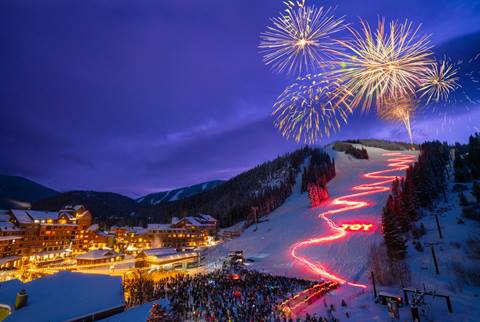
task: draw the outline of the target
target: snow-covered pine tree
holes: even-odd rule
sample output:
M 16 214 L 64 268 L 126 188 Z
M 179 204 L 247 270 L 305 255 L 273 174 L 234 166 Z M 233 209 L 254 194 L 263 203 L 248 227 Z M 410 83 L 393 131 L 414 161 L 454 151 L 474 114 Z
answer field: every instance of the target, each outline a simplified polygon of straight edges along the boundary
M 472 177 L 475 179 L 480 179 L 480 134 L 476 132 L 476 134 L 469 137 L 468 152 L 468 158 L 469 164 L 471 171 Z
M 406 212 L 402 197 L 403 193 L 401 189 L 401 182 L 396 178 L 392 184 L 392 192 L 391 194 L 393 202 L 393 211 L 397 219 L 397 221 L 403 233 L 408 232 L 410 228 L 410 218 Z
M 412 167 L 408 168 L 406 174 L 406 175 L 402 185 L 402 196 L 404 208 L 406 213 L 410 219 L 410 222 L 415 222 L 418 218 L 418 210 L 417 212 L 418 205 L 418 201 L 415 193 L 413 180 L 412 175 Z
M 406 254 L 406 245 L 405 240 L 402 236 L 401 232 L 394 210 L 394 205 L 393 196 L 388 196 L 387 204 L 384 208 L 382 214 L 382 225 L 384 237 L 385 244 L 387 248 L 388 257 L 392 260 L 399 260 L 404 258 Z

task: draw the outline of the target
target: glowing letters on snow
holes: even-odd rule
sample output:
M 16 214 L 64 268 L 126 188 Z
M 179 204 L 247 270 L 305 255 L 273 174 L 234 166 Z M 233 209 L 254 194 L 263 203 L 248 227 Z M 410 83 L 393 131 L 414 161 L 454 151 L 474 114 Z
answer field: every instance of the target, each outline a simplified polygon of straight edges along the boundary
M 373 224 L 345 224 L 345 223 L 341 225 L 341 229 L 351 231 L 370 231 L 373 226 Z

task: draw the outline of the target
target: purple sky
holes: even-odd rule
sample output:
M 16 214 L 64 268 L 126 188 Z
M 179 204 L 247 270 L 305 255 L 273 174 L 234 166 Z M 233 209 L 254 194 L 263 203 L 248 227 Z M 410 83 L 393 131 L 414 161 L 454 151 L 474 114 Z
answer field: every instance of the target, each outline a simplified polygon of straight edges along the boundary
M 290 81 L 283 76 L 272 74 L 263 64 L 257 49 L 259 34 L 269 22 L 268 18 L 277 14 L 283 7 L 281 1 L 253 0 L 224 1 L 173 0 L 131 1 L 89 0 L 75 1 L 53 0 L 5 0 L 0 3 L 0 142 L 3 153 L 0 159 L 0 173 L 25 176 L 59 190 L 83 189 L 120 192 L 132 196 L 188 185 L 208 180 L 228 178 L 259 163 L 296 148 L 294 143 L 285 141 L 272 126 L 271 106 L 275 98 Z M 358 15 L 372 21 L 379 15 L 422 23 L 422 31 L 433 33 L 432 41 L 437 44 L 478 30 L 480 25 L 480 5 L 478 1 L 436 0 L 369 1 L 368 5 L 357 0 L 343 1 L 321 1 L 325 6 L 337 5 L 336 13 L 356 23 Z M 473 107 L 462 108 L 447 115 L 447 121 L 442 113 L 432 113 L 419 119 L 414 126 L 416 140 L 435 139 L 465 141 L 480 123 L 480 112 Z M 405 140 L 406 136 L 401 126 L 383 123 L 368 115 L 356 115 L 336 138 L 379 138 Z

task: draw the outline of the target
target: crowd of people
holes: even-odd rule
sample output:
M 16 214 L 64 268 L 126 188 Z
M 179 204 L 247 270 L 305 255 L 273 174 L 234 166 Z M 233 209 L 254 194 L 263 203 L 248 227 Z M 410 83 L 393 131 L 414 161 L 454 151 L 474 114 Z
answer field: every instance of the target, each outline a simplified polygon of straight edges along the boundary
M 227 322 L 234 321 L 258 321 L 269 322 L 298 321 L 279 309 L 279 304 L 301 291 L 314 286 L 317 282 L 294 278 L 277 276 L 250 270 L 241 269 L 234 272 L 221 270 L 205 274 L 191 275 L 179 275 L 156 282 L 139 281 L 129 284 L 130 298 L 131 304 L 150 301 L 154 299 L 166 299 L 170 306 L 165 310 L 168 314 L 161 313 L 162 318 L 157 321 L 223 321 Z M 307 315 L 302 321 L 315 322 L 334 321 L 321 317 Z M 153 315 L 149 321 L 156 322 L 157 320 Z

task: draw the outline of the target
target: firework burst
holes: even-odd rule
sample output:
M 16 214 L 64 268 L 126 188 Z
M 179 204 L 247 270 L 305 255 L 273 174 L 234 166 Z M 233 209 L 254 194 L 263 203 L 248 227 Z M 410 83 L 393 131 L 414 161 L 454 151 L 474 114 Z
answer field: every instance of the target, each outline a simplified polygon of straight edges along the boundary
M 347 123 L 347 117 L 352 111 L 349 105 L 344 101 L 339 104 L 335 103 L 336 101 L 335 95 L 339 85 L 335 80 L 323 79 L 317 74 L 297 78 L 296 82 L 286 88 L 279 97 L 273 108 L 274 124 L 285 138 L 289 139 L 293 139 L 297 142 L 303 141 L 305 143 L 311 144 L 316 142 L 324 136 L 328 136 L 340 129 L 342 123 Z
M 403 97 L 387 98 L 385 101 L 383 106 L 377 111 L 380 118 L 387 121 L 401 122 L 405 127 L 411 144 L 413 144 L 413 136 L 411 126 L 411 121 L 416 111 L 416 104 L 414 99 L 410 97 L 406 96 L 401 96 Z
M 328 9 L 305 6 L 303 1 L 296 4 L 289 2 L 284 14 L 279 17 L 271 19 L 273 26 L 267 27 L 267 31 L 263 32 L 260 37 L 261 41 L 259 47 L 263 55 L 263 59 L 266 65 L 271 66 L 272 70 L 280 73 L 297 74 L 326 65 L 325 61 L 331 59 L 333 52 L 332 48 L 336 43 L 331 37 L 331 35 L 343 29 L 344 17 L 337 19 L 332 14 L 333 9 Z
M 378 108 L 384 105 L 385 100 L 390 97 L 402 97 L 414 95 L 420 84 L 422 78 L 433 63 L 429 35 L 418 36 L 420 26 L 414 28 L 411 22 L 398 23 L 394 21 L 390 23 L 387 30 L 384 19 L 380 19 L 374 32 L 367 22 L 361 20 L 361 32 L 347 26 L 354 38 L 350 41 L 337 41 L 347 50 L 337 52 L 341 59 L 338 63 L 339 68 L 331 73 L 342 79 L 347 90 L 343 93 L 351 93 L 353 107 L 363 104 L 363 110 L 369 110 L 374 102 Z
M 431 66 L 427 71 L 422 80 L 421 86 L 418 91 L 420 94 L 420 98 L 426 97 L 427 101 L 427 105 L 431 101 L 439 102 L 440 100 L 447 101 L 450 93 L 459 87 L 457 73 L 457 71 L 452 64 L 450 64 L 445 60 L 442 61 Z

